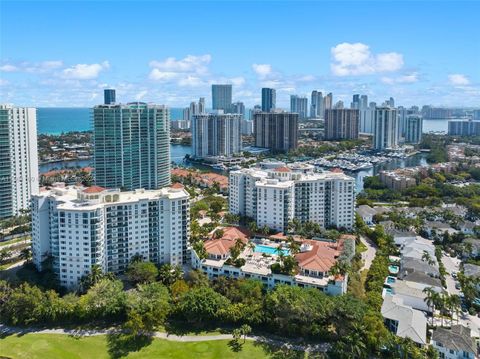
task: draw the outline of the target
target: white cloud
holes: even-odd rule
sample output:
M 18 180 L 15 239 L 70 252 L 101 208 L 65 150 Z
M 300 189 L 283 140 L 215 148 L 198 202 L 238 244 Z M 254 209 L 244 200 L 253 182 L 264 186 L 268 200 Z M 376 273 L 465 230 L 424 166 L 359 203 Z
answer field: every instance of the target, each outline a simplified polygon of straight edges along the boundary
M 272 74 L 272 68 L 270 64 L 253 64 L 252 67 L 253 71 L 261 78 L 263 79 Z
M 186 79 L 191 75 L 196 75 L 196 76 L 208 74 L 208 66 L 211 61 L 211 55 L 206 54 L 198 56 L 189 55 L 182 59 L 177 60 L 175 57 L 169 57 L 162 61 L 153 60 L 148 64 L 153 68 L 150 73 L 149 78 L 156 81 L 170 81 L 176 79 Z
M 148 92 L 147 90 L 142 90 L 144 91 L 141 91 L 135 95 L 135 100 L 138 101 L 142 100 L 145 96 L 146 94 L 147 96 Z
M 62 71 L 62 77 L 69 79 L 76 79 L 81 80 L 94 79 L 98 77 L 101 72 L 109 68 L 110 66 L 108 61 L 105 61 L 100 64 L 78 64 L 71 67 L 67 68 Z
M 413 73 L 397 77 L 383 77 L 382 76 L 381 81 L 386 84 L 410 84 L 418 82 L 419 78 L 418 79 L 418 74 L 417 72 L 413 72 Z
M 40 63 L 40 67 L 44 69 L 55 69 L 59 68 L 63 66 L 63 61 L 59 61 L 55 60 L 56 61 L 42 61 L 44 62 Z
M 469 79 L 464 75 L 462 74 L 449 74 L 448 77 L 450 83 L 455 86 L 462 86 L 469 85 L 470 83 Z
M 184 87 L 197 87 L 204 86 L 206 83 L 200 78 L 196 76 L 190 75 L 186 75 L 188 76 L 179 79 L 178 81 L 178 85 Z
M 382 72 L 389 72 L 396 71 L 402 68 L 403 64 L 403 55 L 395 52 L 375 54 L 371 53 L 369 46 L 362 43 L 341 43 L 331 49 L 332 60 L 331 67 L 332 73 L 337 76 L 362 75 L 372 74 Z
M 5 64 L 5 65 L 0 66 L 0 71 L 5 72 L 15 72 L 20 70 L 17 66 L 9 64 Z

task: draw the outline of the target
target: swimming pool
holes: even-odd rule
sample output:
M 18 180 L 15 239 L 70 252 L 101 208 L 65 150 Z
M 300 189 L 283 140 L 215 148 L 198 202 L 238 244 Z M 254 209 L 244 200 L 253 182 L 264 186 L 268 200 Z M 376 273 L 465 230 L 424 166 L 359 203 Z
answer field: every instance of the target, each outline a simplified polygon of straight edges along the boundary
M 398 274 L 399 270 L 399 267 L 394 265 L 389 265 L 389 272 L 392 274 Z
M 386 280 L 387 285 L 388 284 L 392 284 L 396 282 L 396 278 L 394 277 L 388 276 Z
M 276 247 L 267 246 L 263 245 L 256 245 L 254 251 L 256 252 L 268 254 L 273 255 L 278 255 L 278 252 Z M 285 255 L 289 255 L 290 253 L 288 249 L 282 249 L 283 254 Z

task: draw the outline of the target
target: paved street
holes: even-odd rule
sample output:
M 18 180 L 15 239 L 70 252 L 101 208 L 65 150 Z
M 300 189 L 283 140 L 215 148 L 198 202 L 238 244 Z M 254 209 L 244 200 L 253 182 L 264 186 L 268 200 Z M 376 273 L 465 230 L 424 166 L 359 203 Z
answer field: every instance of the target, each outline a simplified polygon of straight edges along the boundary
M 442 263 L 443 263 L 448 274 L 446 275 L 447 290 L 450 295 L 454 294 L 459 295 L 461 294 L 460 290 L 456 289 L 455 286 L 456 281 L 455 280 L 451 275 L 453 272 L 458 273 L 460 269 L 459 270 L 460 263 L 461 261 L 457 258 L 453 258 L 448 255 L 444 252 L 442 254 Z

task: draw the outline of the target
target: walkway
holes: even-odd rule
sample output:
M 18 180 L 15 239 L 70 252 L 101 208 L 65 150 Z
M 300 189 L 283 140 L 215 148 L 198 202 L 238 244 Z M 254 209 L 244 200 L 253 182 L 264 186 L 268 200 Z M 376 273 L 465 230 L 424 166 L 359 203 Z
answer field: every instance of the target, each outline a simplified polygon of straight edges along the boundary
M 76 337 L 93 336 L 113 334 L 118 334 L 122 331 L 114 328 L 101 330 L 75 329 L 48 329 L 26 328 L 11 327 L 0 324 L 0 335 L 11 335 L 15 334 L 22 335 L 29 333 L 36 334 L 51 334 L 68 335 Z M 302 344 L 292 343 L 263 336 L 253 336 L 247 336 L 245 339 L 264 343 L 279 347 L 283 347 L 300 351 L 311 352 L 327 352 L 330 348 L 330 343 L 311 344 Z M 152 337 L 160 339 L 178 342 L 201 342 L 208 341 L 229 340 L 233 340 L 233 335 L 229 334 L 203 335 L 188 335 L 182 336 L 171 334 L 164 332 L 153 332 Z
M 360 235 L 360 239 L 363 244 L 368 248 L 365 252 L 362 252 L 362 259 L 364 263 L 363 268 L 362 266 L 361 271 L 365 269 L 367 270 L 369 269 L 376 254 L 377 248 L 376 244 L 374 243 L 368 238 L 362 235 Z

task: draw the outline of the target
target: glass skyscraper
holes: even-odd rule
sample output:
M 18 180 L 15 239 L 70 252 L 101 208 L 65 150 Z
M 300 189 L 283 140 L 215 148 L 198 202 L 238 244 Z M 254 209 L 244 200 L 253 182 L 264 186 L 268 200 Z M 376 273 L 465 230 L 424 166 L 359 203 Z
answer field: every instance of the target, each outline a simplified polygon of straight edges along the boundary
M 116 93 L 114 89 L 105 89 L 104 92 L 104 104 L 114 104 L 116 101 Z
M 276 90 L 271 88 L 262 88 L 262 112 L 272 112 L 276 107 Z
M 134 103 L 110 105 L 101 105 L 94 107 L 93 115 L 94 161 L 96 185 L 108 188 L 118 188 L 129 190 L 142 188 L 147 189 L 157 189 L 170 185 L 170 112 L 166 106 L 134 102 Z
M 222 110 L 226 113 L 230 112 L 232 104 L 232 84 L 212 84 L 212 106 L 213 110 Z

